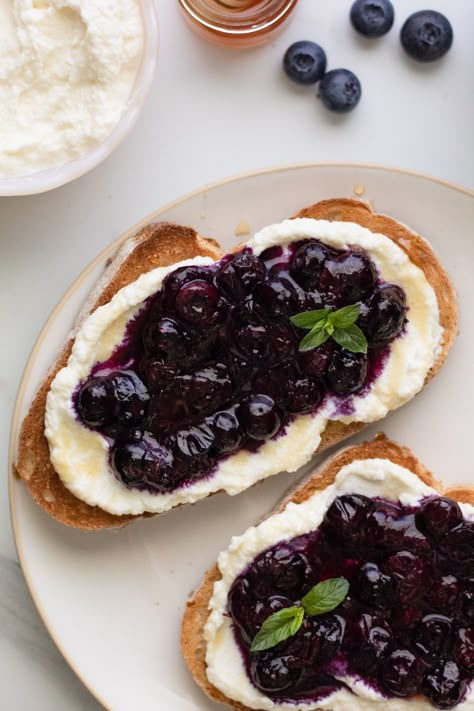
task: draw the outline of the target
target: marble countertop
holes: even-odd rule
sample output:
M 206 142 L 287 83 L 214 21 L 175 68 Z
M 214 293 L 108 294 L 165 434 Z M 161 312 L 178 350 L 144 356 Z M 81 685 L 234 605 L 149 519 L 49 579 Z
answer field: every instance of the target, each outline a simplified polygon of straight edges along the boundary
M 469 0 L 448 4 L 455 37 L 452 51 L 439 63 L 418 66 L 402 53 L 397 35 L 404 18 L 419 7 L 410 0 L 394 0 L 397 22 L 389 35 L 373 43 L 356 36 L 348 23 L 349 0 L 336 3 L 300 0 L 291 23 L 280 37 L 261 49 L 236 54 L 207 44 L 187 30 L 175 1 L 156 0 L 161 36 L 158 69 L 151 95 L 134 131 L 105 163 L 72 184 L 43 195 L 0 199 L 0 273 L 2 340 L 0 378 L 0 406 L 4 485 L 0 492 L 0 709 L 7 711 L 95 710 L 102 708 L 82 685 L 56 649 L 37 614 L 19 568 L 9 518 L 7 482 L 8 429 L 18 383 L 32 345 L 47 316 L 76 275 L 108 243 L 149 212 L 194 188 L 234 173 L 299 161 L 332 161 L 377 163 L 421 171 L 474 189 L 474 95 L 472 91 L 474 59 L 474 4 Z M 330 68 L 345 66 L 360 76 L 364 97 L 355 112 L 345 116 L 330 115 L 314 97 L 315 91 L 290 85 L 278 67 L 285 48 L 298 39 L 313 39 L 326 48 Z M 444 12 L 447 4 L 441 0 L 431 0 L 430 7 Z

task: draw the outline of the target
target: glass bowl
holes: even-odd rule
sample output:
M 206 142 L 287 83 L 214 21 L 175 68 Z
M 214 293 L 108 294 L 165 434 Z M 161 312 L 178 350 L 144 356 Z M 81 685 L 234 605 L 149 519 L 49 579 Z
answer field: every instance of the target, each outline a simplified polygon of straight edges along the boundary
M 110 134 L 99 144 L 92 149 L 67 162 L 51 168 L 23 176 L 0 178 L 0 196 L 17 196 L 42 193 L 61 186 L 87 173 L 108 157 L 118 146 L 128 134 L 136 123 L 151 87 L 157 62 L 159 38 L 157 17 L 153 0 L 138 0 L 142 14 L 144 39 L 142 55 L 133 87 L 126 105 L 118 122 Z

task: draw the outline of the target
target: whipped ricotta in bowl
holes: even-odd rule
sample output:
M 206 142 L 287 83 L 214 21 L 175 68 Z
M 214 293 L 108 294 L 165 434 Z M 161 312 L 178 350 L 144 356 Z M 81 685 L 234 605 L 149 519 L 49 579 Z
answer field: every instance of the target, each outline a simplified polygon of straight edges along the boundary
M 386 236 L 374 233 L 353 223 L 294 218 L 265 228 L 247 243 L 257 256 L 270 246 L 287 248 L 290 243 L 314 237 L 330 247 L 363 249 L 372 260 L 381 279 L 399 285 L 405 293 L 408 310 L 407 322 L 402 333 L 391 345 L 383 368 L 365 392 L 351 397 L 349 410 L 340 409 L 336 398 L 329 396 L 315 413 L 295 416 L 286 427 L 284 435 L 266 440 L 255 452 L 243 449 L 219 461 L 210 476 L 198 479 L 172 491 L 158 493 L 125 487 L 113 474 L 109 460 L 109 444 L 101 434 L 85 427 L 77 417 L 73 398 L 81 383 L 90 375 L 97 363 L 106 361 L 123 341 L 129 323 L 141 310 L 145 301 L 159 290 L 167 274 L 182 265 L 210 265 L 212 260 L 198 257 L 180 264 L 150 271 L 122 289 L 106 304 L 89 316 L 77 334 L 68 363 L 54 378 L 47 400 L 45 431 L 49 444 L 52 464 L 67 488 L 81 500 L 115 514 L 140 514 L 144 512 L 163 512 L 179 504 L 192 503 L 222 489 L 231 495 L 238 494 L 258 481 L 282 471 L 295 471 L 310 460 L 329 421 L 356 422 L 374 422 L 405 403 L 421 389 L 439 351 L 442 338 L 437 299 L 423 272 L 411 262 L 405 252 Z
M 110 134 L 121 118 L 134 86 L 142 58 L 144 43 L 144 31 L 141 3 L 136 0 L 0 0 L 0 136 L 0 179 L 27 176 L 59 166 L 87 153 L 103 142 Z

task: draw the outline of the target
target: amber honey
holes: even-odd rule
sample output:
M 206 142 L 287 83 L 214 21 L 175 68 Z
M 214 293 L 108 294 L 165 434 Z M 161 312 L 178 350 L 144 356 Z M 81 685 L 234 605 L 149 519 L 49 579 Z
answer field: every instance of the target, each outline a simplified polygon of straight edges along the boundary
M 285 25 L 297 3 L 297 0 L 178 0 L 188 22 L 194 31 L 207 40 L 219 45 L 235 49 L 244 49 L 259 46 L 271 40 Z

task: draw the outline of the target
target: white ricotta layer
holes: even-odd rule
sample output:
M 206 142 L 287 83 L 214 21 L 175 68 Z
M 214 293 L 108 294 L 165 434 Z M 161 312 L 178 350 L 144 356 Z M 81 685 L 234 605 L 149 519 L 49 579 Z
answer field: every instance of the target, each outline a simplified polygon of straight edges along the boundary
M 259 553 L 281 541 L 311 532 L 320 525 L 327 509 L 335 498 L 345 493 L 358 493 L 372 497 L 378 496 L 400 502 L 405 505 L 416 505 L 424 496 L 436 494 L 435 490 L 425 484 L 409 470 L 385 459 L 355 460 L 342 468 L 337 475 L 333 484 L 300 504 L 289 503 L 282 512 L 271 516 L 255 527 L 249 528 L 243 535 L 233 537 L 228 548 L 218 556 L 218 566 L 223 579 L 215 583 L 209 606 L 210 613 L 204 629 L 204 634 L 207 645 L 206 657 L 207 675 L 210 682 L 227 696 L 253 709 L 284 711 L 314 711 L 318 709 L 330 709 L 334 711 L 405 711 L 409 708 L 415 711 L 433 711 L 433 706 L 422 697 L 408 699 L 384 698 L 356 677 L 340 677 L 354 691 L 339 690 L 322 701 L 296 704 L 278 704 L 262 694 L 249 681 L 240 652 L 235 642 L 230 619 L 226 612 L 228 593 L 233 581 Z M 465 701 L 456 707 L 458 711 L 474 711 L 474 692 L 471 688 Z M 474 506 L 462 503 L 461 507 L 465 517 L 474 519 Z
M 0 1 L 0 176 L 7 177 L 26 175 L 62 164 L 86 152 L 103 141 L 116 125 L 131 93 L 143 47 L 143 28 L 140 8 L 136 0 L 8 0 Z
M 144 300 L 159 289 L 166 274 L 183 264 L 211 264 L 211 259 L 198 257 L 170 267 L 155 269 L 119 291 L 112 300 L 89 316 L 78 333 L 67 366 L 56 374 L 47 398 L 45 433 L 49 443 L 52 463 L 66 486 L 79 498 L 114 514 L 140 514 L 145 511 L 163 512 L 179 504 L 194 502 L 218 490 L 224 490 L 231 495 L 238 494 L 256 482 L 281 471 L 295 471 L 309 461 L 320 442 L 321 436 L 329 420 L 372 422 L 378 420 L 410 399 L 420 390 L 440 348 L 442 333 L 436 296 L 423 273 L 396 244 L 384 235 L 374 233 L 353 223 L 294 219 L 267 227 L 247 243 L 259 255 L 266 247 L 312 237 L 337 248 L 360 247 L 368 252 L 384 281 L 398 283 L 405 291 L 408 307 L 407 324 L 402 336 L 394 341 L 382 372 L 372 384 L 367 394 L 352 397 L 353 413 L 347 417 L 336 414 L 336 399 L 329 398 L 317 414 L 298 416 L 287 428 L 285 435 L 264 443 L 256 453 L 241 450 L 220 463 L 212 477 L 203 479 L 170 493 L 158 494 L 126 489 L 113 475 L 108 464 L 108 444 L 100 434 L 88 430 L 77 420 L 73 405 L 73 395 L 79 383 L 87 377 L 96 363 L 108 359 L 123 338 L 128 321 L 136 314 Z

